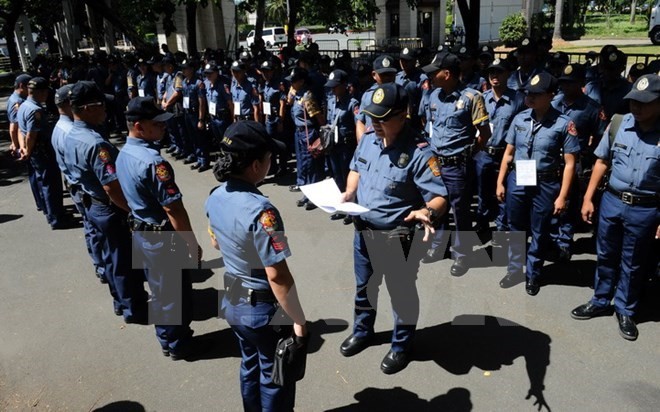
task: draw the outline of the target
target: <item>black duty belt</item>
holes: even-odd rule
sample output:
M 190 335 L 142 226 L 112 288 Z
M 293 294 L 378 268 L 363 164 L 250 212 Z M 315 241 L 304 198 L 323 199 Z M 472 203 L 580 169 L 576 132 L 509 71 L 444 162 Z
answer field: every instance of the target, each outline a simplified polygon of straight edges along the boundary
M 498 147 L 488 146 L 484 148 L 484 151 L 489 155 L 494 157 L 498 157 L 504 154 L 505 148 L 501 147 Z
M 272 303 L 278 302 L 271 289 L 263 290 L 258 290 L 246 287 L 242 283 L 242 279 L 236 275 L 225 273 L 223 278 L 224 282 L 224 289 L 227 297 L 232 304 L 237 304 L 241 299 L 245 299 L 249 303 L 253 305 L 259 302 Z
M 554 169 L 556 170 L 538 172 L 536 173 L 538 181 L 549 182 L 556 181 L 561 178 L 561 169 Z M 509 165 L 509 170 L 516 170 L 515 162 L 511 162 Z
M 251 120 L 252 118 L 251 116 L 247 115 L 237 115 L 236 114 L 235 119 L 239 121 L 247 120 Z
M 622 192 L 615 189 L 608 185 L 607 190 L 618 198 L 624 203 L 628 205 L 635 206 L 637 205 L 642 206 L 656 206 L 660 205 L 660 197 L 656 196 L 648 195 L 636 195 L 632 193 L 628 192 Z
M 459 166 L 465 163 L 465 157 L 462 153 L 458 155 L 450 156 L 438 156 L 438 160 L 441 165 L 444 166 Z
M 353 221 L 356 230 L 360 232 L 364 236 L 374 239 L 379 238 L 385 238 L 389 242 L 394 239 L 411 241 L 415 231 L 415 227 L 399 226 L 389 229 L 376 228 L 376 227 L 358 217 L 354 217 Z

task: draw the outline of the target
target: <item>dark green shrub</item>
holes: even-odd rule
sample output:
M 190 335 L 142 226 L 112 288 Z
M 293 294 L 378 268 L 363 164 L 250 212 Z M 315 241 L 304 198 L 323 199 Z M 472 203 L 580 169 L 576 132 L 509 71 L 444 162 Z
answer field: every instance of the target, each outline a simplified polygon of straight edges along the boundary
M 527 35 L 527 23 L 522 13 L 515 13 L 504 18 L 499 30 L 499 36 L 501 41 L 508 47 L 514 47 Z

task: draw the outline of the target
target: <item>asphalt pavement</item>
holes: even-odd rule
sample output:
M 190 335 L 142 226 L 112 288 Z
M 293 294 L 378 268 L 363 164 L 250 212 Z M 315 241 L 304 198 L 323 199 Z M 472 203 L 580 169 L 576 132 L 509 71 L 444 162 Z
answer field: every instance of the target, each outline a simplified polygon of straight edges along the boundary
M 620 338 L 614 316 L 579 322 L 569 318 L 570 309 L 589 300 L 594 269 L 593 245 L 585 234 L 578 240 L 571 264 L 547 264 L 539 296 L 526 296 L 523 283 L 505 291 L 497 285 L 504 272 L 502 251 L 494 250 L 495 263 L 488 262 L 488 244 L 479 249 L 480 263 L 460 279 L 449 276 L 450 260 L 420 266 L 418 280 L 421 308 L 413 362 L 402 372 L 388 377 L 378 367 L 387 350 L 393 322 L 386 287 L 380 289 L 377 344 L 351 359 L 342 357 L 337 348 L 350 331 L 354 285 L 352 258 L 353 230 L 319 210 L 306 211 L 294 205 L 299 194 L 287 191 L 293 175 L 277 182 L 266 181 L 260 188 L 281 211 L 293 256 L 288 258 L 312 332 L 306 377 L 297 385 L 297 411 L 530 411 L 538 409 L 560 411 L 657 411 L 660 403 L 660 333 L 657 289 L 646 300 L 652 308 L 639 317 L 640 340 L 631 343 Z M 199 276 L 194 285 L 196 310 L 193 330 L 214 340 L 214 349 L 199 360 L 174 362 L 162 356 L 152 326 L 127 325 L 113 313 L 108 288 L 97 281 L 84 245 L 82 229 L 52 231 L 34 205 L 24 170 L 3 155 L 0 159 L 0 248 L 3 262 L 0 277 L 0 410 L 43 411 L 241 411 L 238 376 L 240 360 L 237 344 L 225 320 L 216 318 L 223 269 L 221 255 L 209 245 L 203 206 L 210 190 L 217 184 L 209 171 L 199 175 L 180 162 L 172 162 L 194 229 L 203 246 L 205 266 L 213 271 Z M 4 137 L 0 149 L 4 154 L 8 145 Z

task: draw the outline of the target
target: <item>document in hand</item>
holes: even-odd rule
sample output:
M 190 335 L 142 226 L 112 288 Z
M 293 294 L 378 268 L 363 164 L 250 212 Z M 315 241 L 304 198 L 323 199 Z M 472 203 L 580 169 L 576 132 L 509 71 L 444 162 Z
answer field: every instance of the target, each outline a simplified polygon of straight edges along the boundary
M 338 212 L 353 215 L 359 215 L 367 212 L 370 210 L 353 202 L 341 202 L 341 192 L 333 179 L 327 179 L 323 181 L 303 186 L 300 186 L 302 193 L 314 204 L 327 213 L 334 213 Z

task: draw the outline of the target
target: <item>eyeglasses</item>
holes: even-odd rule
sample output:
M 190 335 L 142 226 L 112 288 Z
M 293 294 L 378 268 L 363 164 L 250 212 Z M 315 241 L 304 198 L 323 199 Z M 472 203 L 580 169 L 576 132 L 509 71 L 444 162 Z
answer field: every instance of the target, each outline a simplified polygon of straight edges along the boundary
M 81 106 L 85 109 L 87 109 L 89 107 L 101 106 L 105 106 L 105 103 L 103 102 L 94 102 L 96 103 L 91 103 Z

